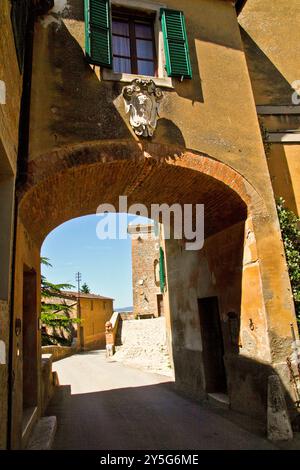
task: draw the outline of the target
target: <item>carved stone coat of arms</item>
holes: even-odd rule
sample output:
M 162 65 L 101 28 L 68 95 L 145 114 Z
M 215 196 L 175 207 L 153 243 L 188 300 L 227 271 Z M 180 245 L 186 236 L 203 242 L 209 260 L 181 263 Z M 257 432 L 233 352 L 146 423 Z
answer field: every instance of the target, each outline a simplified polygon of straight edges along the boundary
M 153 80 L 134 79 L 132 83 L 123 89 L 123 95 L 125 102 L 125 112 L 130 114 L 130 123 L 135 132 L 138 136 L 149 137 L 153 136 L 153 134 L 156 128 L 160 103 L 163 98 L 163 93 L 155 84 Z

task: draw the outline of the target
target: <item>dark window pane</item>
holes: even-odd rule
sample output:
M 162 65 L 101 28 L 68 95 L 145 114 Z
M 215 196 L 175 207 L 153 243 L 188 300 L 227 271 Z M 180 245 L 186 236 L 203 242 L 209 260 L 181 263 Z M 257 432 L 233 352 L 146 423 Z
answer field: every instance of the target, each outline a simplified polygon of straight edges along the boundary
M 130 42 L 129 38 L 125 38 L 116 36 L 113 36 L 113 55 L 120 55 L 128 57 L 130 57 L 131 53 L 130 52 Z
M 120 22 L 115 20 L 113 20 L 112 25 L 112 31 L 114 34 L 118 34 L 126 36 L 129 36 L 129 27 L 128 23 L 124 22 Z
M 147 59 L 153 59 L 153 45 L 151 41 L 139 40 L 136 41 L 137 47 L 137 56 L 138 58 Z
M 136 23 L 135 26 L 135 31 L 136 37 L 147 39 L 152 39 L 152 27 L 149 25 L 140 24 Z
M 138 60 L 138 74 L 142 75 L 153 76 L 155 75 L 155 71 L 154 64 L 153 62 Z
M 126 59 L 115 57 L 113 59 L 113 68 L 114 72 L 119 73 L 131 73 L 131 63 L 130 59 Z

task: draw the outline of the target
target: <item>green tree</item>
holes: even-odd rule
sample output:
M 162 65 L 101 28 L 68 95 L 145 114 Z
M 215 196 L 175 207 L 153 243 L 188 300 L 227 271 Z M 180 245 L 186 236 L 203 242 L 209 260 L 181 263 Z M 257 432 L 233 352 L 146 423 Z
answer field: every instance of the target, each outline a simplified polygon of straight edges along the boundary
M 277 208 L 278 214 L 286 256 L 289 273 L 294 299 L 298 325 L 300 328 L 300 232 L 299 227 L 300 219 L 290 210 L 285 207 L 285 202 L 283 198 L 280 198 L 277 202 Z
M 61 333 L 63 329 L 69 333 L 75 323 L 80 323 L 80 320 L 76 318 L 71 318 L 70 315 L 73 305 L 69 305 L 63 302 L 53 302 L 53 299 L 62 296 L 64 290 L 74 288 L 73 285 L 65 283 L 59 284 L 55 284 L 48 281 L 45 276 L 41 275 L 41 296 L 42 300 L 41 305 L 41 320 L 43 328 L 42 331 L 42 345 L 55 344 L 67 344 L 68 342 Z M 41 257 L 41 264 L 45 266 L 52 267 L 48 258 Z M 48 333 L 50 328 L 53 334 Z M 61 334 L 57 333 L 58 330 Z
M 89 294 L 91 292 L 89 286 L 88 287 L 87 283 L 84 283 L 81 287 L 80 292 L 81 290 L 81 293 Z

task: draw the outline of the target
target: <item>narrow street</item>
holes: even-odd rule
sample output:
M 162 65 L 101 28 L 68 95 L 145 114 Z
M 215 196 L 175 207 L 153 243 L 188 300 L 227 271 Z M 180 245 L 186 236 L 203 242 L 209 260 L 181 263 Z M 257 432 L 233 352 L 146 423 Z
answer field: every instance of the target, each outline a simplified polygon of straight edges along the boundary
M 273 445 L 266 440 L 248 432 L 207 407 L 176 394 L 173 390 L 173 382 L 167 377 L 152 374 L 111 361 L 106 360 L 104 352 L 96 351 L 70 357 L 55 363 L 52 368 L 57 371 L 61 387 L 57 391 L 50 404 L 47 415 L 57 415 L 58 427 L 53 448 L 57 449 L 142 450 L 158 450 L 187 449 L 191 450 L 210 449 L 275 449 Z

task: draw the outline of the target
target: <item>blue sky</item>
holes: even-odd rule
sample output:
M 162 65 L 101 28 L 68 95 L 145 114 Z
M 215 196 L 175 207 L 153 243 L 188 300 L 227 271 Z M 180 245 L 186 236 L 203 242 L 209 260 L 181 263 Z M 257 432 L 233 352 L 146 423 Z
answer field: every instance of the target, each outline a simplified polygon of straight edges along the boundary
M 97 237 L 96 229 L 100 219 L 94 214 L 69 221 L 53 230 L 44 241 L 41 252 L 42 256 L 49 258 L 53 268 L 42 266 L 42 272 L 51 283 L 70 283 L 75 285 L 75 273 L 80 271 L 82 275 L 82 283 L 86 282 L 93 293 L 115 298 L 114 307 L 116 308 L 132 306 L 132 282 L 131 259 L 131 240 L 129 236 L 126 240 L 101 240 Z M 128 222 L 135 222 L 144 223 L 148 220 L 128 215 Z M 116 215 L 118 221 L 120 216 Z

